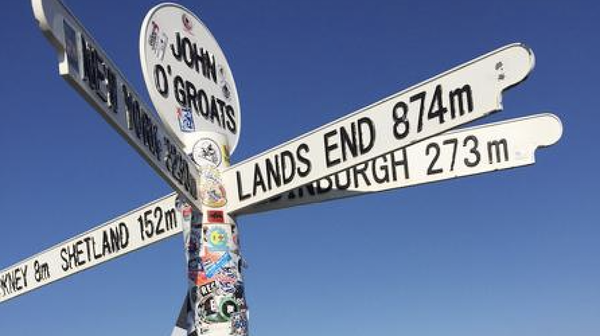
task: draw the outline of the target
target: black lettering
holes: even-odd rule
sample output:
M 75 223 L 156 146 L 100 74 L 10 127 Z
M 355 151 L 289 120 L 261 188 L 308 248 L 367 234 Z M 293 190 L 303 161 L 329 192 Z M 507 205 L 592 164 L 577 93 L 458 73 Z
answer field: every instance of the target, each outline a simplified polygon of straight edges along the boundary
M 326 193 L 332 190 L 332 184 L 331 176 L 330 178 L 329 176 L 317 181 L 317 192 L 320 194 Z M 326 184 L 324 187 L 322 183 L 322 182 L 326 182 Z
M 176 44 L 177 48 L 175 48 L 173 44 L 170 45 L 172 53 L 176 60 L 181 61 L 182 56 L 181 49 L 182 49 L 181 44 L 181 37 L 179 32 L 177 32 L 176 35 Z
M 357 120 L 359 139 L 359 143 L 360 147 L 359 150 L 361 155 L 366 153 L 370 151 L 373 147 L 375 142 L 375 128 L 372 120 L 368 117 L 364 117 Z M 365 143 L 365 137 L 368 133 L 368 143 Z M 367 126 L 366 130 L 363 126 Z
M 406 148 L 402 148 L 401 150 L 397 151 L 391 153 L 392 169 L 392 173 L 393 181 L 397 181 L 397 174 L 396 167 L 401 166 L 404 168 L 404 178 L 406 179 L 410 179 L 409 175 L 408 162 L 407 152 Z M 400 151 L 402 154 L 402 159 L 398 160 L 397 160 L 396 156 Z
M 155 87 L 160 94 L 164 97 L 168 97 L 168 81 L 167 76 L 165 70 L 163 66 L 159 64 L 156 64 L 154 68 L 154 77 Z
M 463 159 L 466 166 L 471 168 L 476 166 L 479 164 L 481 156 L 478 149 L 478 144 L 479 144 L 478 140 L 475 136 L 471 135 L 469 135 L 464 139 L 463 143 L 463 147 L 466 147 L 468 142 L 471 141 L 473 144 L 472 148 L 470 149 L 470 153 L 474 155 L 474 160 L 470 160 L 467 158 Z
M 470 85 L 466 84 L 461 88 L 456 89 L 450 92 L 449 96 L 451 111 L 451 117 L 455 119 L 457 111 L 461 117 L 466 112 L 471 112 L 474 108 L 473 104 L 472 91 Z M 467 105 L 467 109 L 465 112 L 465 105 Z
M 389 182 L 389 168 L 387 164 L 388 158 L 387 160 L 387 155 L 383 155 L 385 156 L 376 157 L 376 158 L 372 160 L 372 169 L 373 179 L 374 179 L 376 183 L 380 184 Z M 383 164 L 379 166 L 378 167 L 377 162 L 380 158 L 383 162 Z M 379 171 L 383 172 L 383 176 L 379 175 L 378 174 Z
M 67 271 L 69 268 L 69 262 L 67 249 L 64 247 L 63 247 L 60 252 L 60 255 L 63 262 L 61 266 L 61 268 L 63 271 Z
M 346 153 L 348 149 L 352 157 L 356 157 L 358 154 L 358 147 L 356 136 L 356 127 L 355 123 L 350 123 L 350 130 L 351 128 L 350 134 L 344 127 L 340 127 L 340 139 L 342 155 L 342 158 L 344 162 L 348 159 Z
M 174 86 L 175 98 L 178 103 L 183 107 L 189 107 L 189 103 L 187 99 L 185 88 L 185 84 L 182 78 L 178 75 L 174 77 Z
M 103 231 L 102 234 L 102 256 L 106 256 L 108 254 L 112 253 L 111 245 L 110 244 L 110 239 L 109 235 L 107 231 Z
M 346 169 L 334 175 L 334 178 L 336 190 L 345 190 L 349 188 L 351 183 L 351 177 L 350 173 L 351 167 L 350 169 Z M 345 184 L 341 184 L 341 178 L 344 174 L 345 176 Z
M 236 134 L 237 132 L 237 126 L 235 117 L 235 113 L 234 109 L 231 105 L 227 105 L 226 110 L 227 120 L 226 125 L 227 123 L 227 128 L 231 133 Z
M 275 156 L 274 160 L 266 159 L 265 164 L 266 162 L 266 169 L 268 189 L 271 190 L 273 187 L 273 182 L 277 187 L 281 187 L 281 173 L 279 157 Z
M 330 152 L 338 148 L 338 144 L 337 143 L 331 144 L 329 143 L 329 139 L 337 134 L 337 130 L 333 130 L 328 132 L 324 135 L 324 139 L 326 162 L 327 168 L 329 168 L 338 164 L 341 162 L 339 158 L 333 159 L 331 159 L 330 154 Z
M 492 164 L 494 163 L 494 153 L 495 155 L 496 162 L 501 162 L 502 160 L 501 154 L 504 153 L 504 161 L 508 161 L 509 157 L 507 139 L 502 139 L 500 140 L 488 141 L 488 155 L 489 163 Z
M 407 118 L 408 108 L 407 104 L 401 101 L 394 105 L 392 112 L 392 117 L 394 122 L 393 129 L 394 136 L 397 140 L 401 140 L 407 136 L 409 132 L 409 122 Z
M 281 162 L 281 171 L 283 179 L 283 183 L 286 184 L 290 183 L 294 179 L 296 172 L 296 165 L 295 161 L 294 156 L 290 151 L 285 150 L 280 154 Z M 290 172 L 286 176 L 286 171 Z
M 262 192 L 266 192 L 266 187 L 264 183 L 264 179 L 262 175 L 262 173 L 260 169 L 260 167 L 257 162 L 254 167 L 254 174 L 253 193 L 251 194 L 256 195 L 258 187 L 261 187 L 262 191 Z
M 311 166 L 311 161 L 303 155 L 303 151 L 306 155 L 310 150 L 310 149 L 307 144 L 301 143 L 298 147 L 296 151 L 298 161 L 303 164 L 304 164 L 304 169 L 302 169 L 298 165 L 297 171 L 299 176 L 301 177 L 305 177 L 309 175 L 311 171 L 312 167 Z
M 199 90 L 197 94 L 197 102 L 198 108 L 197 113 L 199 112 L 201 116 L 208 120 L 210 107 L 208 100 L 208 96 L 204 90 Z
M 367 186 L 370 186 L 371 184 L 365 172 L 367 170 L 368 166 L 368 162 L 365 162 L 358 165 L 357 165 L 353 168 L 354 174 L 354 184 L 355 188 L 358 188 L 359 186 L 358 176 L 360 175 L 363 179 Z
M 184 63 L 191 69 L 193 69 L 197 72 L 199 71 L 197 62 L 195 62 L 197 53 L 195 44 L 194 45 L 194 50 L 192 50 L 192 45 L 190 40 L 186 37 L 184 37 L 182 41 L 183 42 L 182 46 L 183 50 L 182 51 Z
M 426 155 L 429 155 L 432 148 L 434 152 L 432 161 L 431 161 L 429 166 L 427 170 L 427 174 L 430 175 L 438 174 L 443 172 L 443 168 L 434 168 L 435 165 L 440 155 L 440 147 L 437 143 L 434 142 L 430 143 L 426 146 Z
M 211 100 L 210 117 L 211 122 L 214 123 L 214 119 L 216 118 L 219 126 L 222 127 L 221 122 L 219 118 L 219 110 L 217 104 L 217 99 L 213 96 L 211 96 Z

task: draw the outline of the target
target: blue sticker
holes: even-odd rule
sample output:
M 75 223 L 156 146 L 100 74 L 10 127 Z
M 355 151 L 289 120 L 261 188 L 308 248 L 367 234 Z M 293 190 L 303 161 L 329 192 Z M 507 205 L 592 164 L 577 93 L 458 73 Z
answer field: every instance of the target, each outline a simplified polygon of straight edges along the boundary
M 222 228 L 216 228 L 211 228 L 208 232 L 207 238 L 210 251 L 228 251 L 228 235 L 226 231 Z
M 207 278 L 211 278 L 223 267 L 232 259 L 231 255 L 229 253 L 225 253 L 215 264 L 212 264 L 208 266 L 205 265 L 206 273 Z
M 193 132 L 195 131 L 195 127 L 193 117 L 193 115 L 190 107 L 185 107 L 181 108 L 177 108 L 177 115 L 181 131 L 186 132 Z

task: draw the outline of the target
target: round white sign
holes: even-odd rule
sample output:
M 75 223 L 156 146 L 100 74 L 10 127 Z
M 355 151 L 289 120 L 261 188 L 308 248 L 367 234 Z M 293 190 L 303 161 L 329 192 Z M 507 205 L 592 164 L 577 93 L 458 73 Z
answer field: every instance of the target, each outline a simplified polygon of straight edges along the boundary
M 237 147 L 241 125 L 240 106 L 236 86 L 227 61 L 220 47 L 206 26 L 189 10 L 177 4 L 165 3 L 152 8 L 145 17 L 140 34 L 140 54 L 144 79 L 152 101 L 162 121 L 183 144 L 185 152 L 192 154 L 194 146 L 203 135 L 198 135 L 199 131 L 220 133 L 226 135 L 230 154 Z

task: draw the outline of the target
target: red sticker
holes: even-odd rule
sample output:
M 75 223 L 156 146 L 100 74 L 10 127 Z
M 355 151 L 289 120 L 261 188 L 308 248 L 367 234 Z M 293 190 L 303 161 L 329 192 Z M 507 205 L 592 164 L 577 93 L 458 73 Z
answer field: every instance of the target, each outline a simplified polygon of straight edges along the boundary
M 211 223 L 224 223 L 224 215 L 223 211 L 213 210 L 208 210 L 207 214 L 208 216 L 208 222 Z

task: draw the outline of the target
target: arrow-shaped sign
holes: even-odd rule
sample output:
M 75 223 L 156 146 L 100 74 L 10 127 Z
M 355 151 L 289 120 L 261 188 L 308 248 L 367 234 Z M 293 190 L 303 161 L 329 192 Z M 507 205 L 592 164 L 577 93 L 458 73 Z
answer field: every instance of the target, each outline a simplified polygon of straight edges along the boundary
M 197 188 L 197 177 L 199 173 L 194 162 L 181 150 L 179 139 L 168 132 L 152 113 L 119 70 L 76 17 L 58 0 L 33 0 L 32 4 L 35 16 L 44 34 L 56 49 L 58 54 L 60 73 L 138 152 L 170 185 L 200 210 L 201 204 Z
M 402 148 L 487 115 L 502 108 L 501 97 L 503 91 L 523 81 L 534 66 L 534 57 L 532 51 L 522 44 L 512 44 L 480 57 L 326 125 L 229 168 L 223 174 L 226 190 L 229 200 L 228 208 L 231 213 L 240 212 L 245 208 L 356 165 Z
M 557 116 L 550 114 L 539 114 L 445 133 L 414 145 L 386 154 L 322 179 L 277 196 L 263 203 L 246 208 L 239 214 L 248 214 L 361 195 L 374 192 L 396 189 L 444 180 L 528 165 L 535 163 L 535 150 L 540 147 L 546 147 L 558 142 L 562 133 L 562 125 Z
M 182 229 L 177 217 L 175 206 L 176 195 L 171 194 L 127 213 L 57 245 L 3 270 L 0 274 L 0 302 L 5 301 L 61 279 L 98 265 L 179 233 Z

